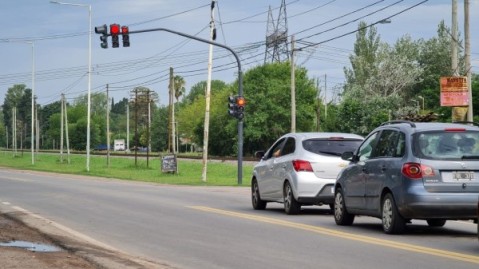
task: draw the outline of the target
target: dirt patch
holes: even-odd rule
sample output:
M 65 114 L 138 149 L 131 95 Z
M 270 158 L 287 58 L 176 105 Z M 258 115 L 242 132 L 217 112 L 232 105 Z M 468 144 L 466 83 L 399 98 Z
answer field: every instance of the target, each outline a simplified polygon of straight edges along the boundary
M 40 269 L 59 268 L 67 268 L 90 269 L 102 268 L 101 266 L 85 259 L 67 250 L 60 248 L 60 251 L 48 252 L 39 252 L 17 247 L 6 246 L 0 247 L 0 268 L 36 268 Z M 24 225 L 18 221 L 0 213 L 0 243 L 5 243 L 19 241 L 25 241 L 50 246 L 57 246 L 54 242 L 46 236 L 35 230 Z
M 54 268 L 83 269 L 97 269 L 101 268 L 112 269 L 122 268 L 127 269 L 172 269 L 176 268 L 165 263 L 154 262 L 143 258 L 134 256 L 91 242 L 80 239 L 73 235 L 51 224 L 51 222 L 28 213 L 21 211 L 3 211 L 0 215 L 0 243 L 5 243 L 13 241 L 25 241 L 45 245 L 57 247 L 62 250 L 54 252 L 36 252 L 24 248 L 0 246 L 0 269 L 23 268 L 49 269 Z

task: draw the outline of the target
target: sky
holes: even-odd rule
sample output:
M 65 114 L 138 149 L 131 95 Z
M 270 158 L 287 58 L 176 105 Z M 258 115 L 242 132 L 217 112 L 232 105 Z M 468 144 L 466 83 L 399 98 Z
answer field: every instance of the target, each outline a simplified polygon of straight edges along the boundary
M 211 0 L 71 0 L 63 1 L 81 6 L 52 4 L 49 0 L 0 0 L 0 24 L 4 27 L 0 33 L 0 104 L 2 104 L 7 90 L 15 84 L 23 84 L 32 89 L 32 74 L 35 74 L 34 89 L 38 104 L 43 106 L 59 100 L 63 92 L 70 103 L 88 92 L 88 69 L 89 41 L 88 34 L 91 29 L 92 41 L 91 53 L 92 57 L 91 94 L 106 92 L 106 84 L 115 102 L 131 97 L 131 91 L 138 86 L 146 87 L 158 93 L 160 106 L 168 103 L 168 79 L 170 67 L 185 79 L 187 91 L 197 83 L 207 79 L 209 44 L 163 31 L 130 34 L 130 47 L 122 48 L 120 36 L 120 48 L 111 48 L 111 38 L 108 49 L 101 49 L 99 35 L 94 33 L 94 26 L 116 23 L 130 27 L 130 31 L 135 31 L 164 28 L 205 39 L 210 39 Z M 390 23 L 375 25 L 381 40 L 392 45 L 401 37 L 408 35 L 414 40 L 436 37 L 437 27 L 442 20 L 451 25 L 451 0 L 286 0 L 286 10 L 288 41 L 293 34 L 297 42 L 294 47 L 303 49 L 296 54 L 296 64 L 307 68 L 310 77 L 319 79 L 322 87 L 328 89 L 321 94 L 328 100 L 334 99 L 344 80 L 344 67 L 350 67 L 349 59 L 355 40 L 355 32 L 360 21 L 372 24 L 390 17 Z M 277 21 L 282 0 L 217 0 L 213 14 L 217 35 L 216 42 L 228 46 L 236 52 L 240 59 L 242 73 L 265 62 L 265 44 L 268 25 L 268 12 L 270 8 L 273 20 Z M 238 65 L 230 51 L 214 46 L 212 79 L 224 81 L 229 84 L 238 78 Z M 472 72 L 479 73 L 479 0 L 470 0 L 470 24 Z M 459 31 L 464 37 L 464 3 L 458 0 Z M 92 29 L 89 28 L 89 5 L 91 9 Z M 244 89 L 244 96 L 248 99 L 248 89 Z

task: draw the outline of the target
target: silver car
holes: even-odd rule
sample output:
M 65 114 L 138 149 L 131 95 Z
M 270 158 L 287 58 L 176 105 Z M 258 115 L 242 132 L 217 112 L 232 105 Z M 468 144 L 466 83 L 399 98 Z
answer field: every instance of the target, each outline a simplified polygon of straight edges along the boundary
M 360 147 L 354 152 L 345 152 L 342 157 L 352 162 L 338 176 L 335 188 L 334 218 L 338 225 L 352 225 L 355 215 L 366 215 L 381 218 L 384 232 L 390 234 L 402 233 L 410 219 L 419 219 L 426 220 L 429 226 L 440 227 L 449 219 L 477 220 L 477 209 L 479 193 L 479 127 L 464 124 L 442 123 L 417 123 L 406 121 L 395 121 L 385 123 L 371 132 Z
M 263 154 L 260 162 L 254 167 L 251 185 L 252 195 L 252 204 L 254 209 L 261 210 L 266 208 L 267 202 L 276 202 L 283 203 L 286 214 L 295 214 L 299 213 L 302 205 L 317 205 L 328 204 L 332 208 L 334 200 L 333 187 L 339 171 L 349 163 L 340 157 L 343 152 L 355 150 L 363 140 L 362 136 L 345 133 L 321 133 L 289 133 L 280 138 Z

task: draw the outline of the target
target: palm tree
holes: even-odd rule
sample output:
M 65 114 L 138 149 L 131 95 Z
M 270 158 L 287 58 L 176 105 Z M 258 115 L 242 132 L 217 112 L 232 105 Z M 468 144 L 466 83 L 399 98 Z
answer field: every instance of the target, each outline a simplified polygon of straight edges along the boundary
M 186 90 L 185 87 L 186 82 L 185 82 L 184 78 L 178 75 L 177 75 L 173 77 L 174 95 L 178 103 L 180 96 L 184 95 Z M 178 152 L 179 146 L 178 136 L 177 132 L 176 133 L 175 130 L 172 130 L 173 134 L 173 139 L 176 139 L 175 143 L 173 143 L 176 147 L 175 151 Z M 175 117 L 175 111 L 173 108 L 172 115 L 172 119 L 176 118 Z M 177 131 L 178 128 L 178 123 L 177 121 L 175 125 Z
M 186 82 L 185 82 L 184 78 L 178 75 L 174 76 L 174 94 L 177 101 L 178 103 L 179 98 L 183 95 L 184 95 L 186 90 L 185 87 Z

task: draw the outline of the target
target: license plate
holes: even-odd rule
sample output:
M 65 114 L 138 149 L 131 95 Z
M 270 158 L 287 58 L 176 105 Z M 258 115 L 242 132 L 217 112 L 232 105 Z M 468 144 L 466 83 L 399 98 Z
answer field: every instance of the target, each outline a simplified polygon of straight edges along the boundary
M 473 171 L 456 171 L 452 172 L 452 180 L 455 181 L 461 182 L 466 181 L 471 181 L 475 180 L 474 173 Z

